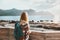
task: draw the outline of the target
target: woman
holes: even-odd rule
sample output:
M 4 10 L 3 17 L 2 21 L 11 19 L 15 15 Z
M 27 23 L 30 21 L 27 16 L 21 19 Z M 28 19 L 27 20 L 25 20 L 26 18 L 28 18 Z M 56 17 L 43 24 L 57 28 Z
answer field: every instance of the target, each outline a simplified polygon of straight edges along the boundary
M 28 20 L 28 14 L 26 12 L 22 12 L 20 20 L 20 22 L 15 24 L 15 28 L 14 33 L 16 40 L 28 40 L 29 38 L 29 36 L 31 32 L 30 33 L 30 28 Z

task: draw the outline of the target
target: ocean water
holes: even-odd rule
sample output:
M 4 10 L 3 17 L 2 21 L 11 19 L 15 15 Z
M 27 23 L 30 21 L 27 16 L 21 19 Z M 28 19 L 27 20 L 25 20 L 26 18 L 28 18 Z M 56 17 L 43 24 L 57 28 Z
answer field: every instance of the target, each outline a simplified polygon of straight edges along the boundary
M 29 20 L 29 21 L 34 20 L 34 21 L 45 20 L 50 20 L 54 18 L 50 16 L 28 16 Z M 0 20 L 16 20 L 14 21 L 18 20 L 19 21 L 20 20 L 20 16 L 0 16 Z

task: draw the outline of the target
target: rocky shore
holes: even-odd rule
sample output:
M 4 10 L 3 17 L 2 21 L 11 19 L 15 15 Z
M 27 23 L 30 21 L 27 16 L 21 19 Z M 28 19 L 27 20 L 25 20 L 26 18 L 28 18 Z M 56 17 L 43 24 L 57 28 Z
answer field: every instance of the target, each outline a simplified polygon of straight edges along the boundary
M 42 24 L 44 25 L 40 24 L 41 25 L 37 24 L 31 24 L 29 25 L 33 27 L 30 27 L 31 32 L 30 37 L 30 39 L 28 40 L 60 40 L 60 26 L 59 24 Z M 2 22 L 0 22 L 0 40 L 15 40 L 14 35 L 14 27 L 15 23 Z M 59 30 L 56 30 L 58 29 L 59 27 Z M 52 29 L 53 27 L 54 29 Z M 57 27 L 57 25 L 58 25 L 58 26 Z M 56 28 L 56 29 L 55 29 L 55 28 Z
M 42 30 L 33 29 L 32 31 L 31 29 L 30 39 L 28 40 L 60 40 L 60 31 L 56 30 L 44 30 L 40 29 Z M 14 35 L 14 27 L 13 29 L 11 28 L 0 28 L 0 40 L 15 40 Z

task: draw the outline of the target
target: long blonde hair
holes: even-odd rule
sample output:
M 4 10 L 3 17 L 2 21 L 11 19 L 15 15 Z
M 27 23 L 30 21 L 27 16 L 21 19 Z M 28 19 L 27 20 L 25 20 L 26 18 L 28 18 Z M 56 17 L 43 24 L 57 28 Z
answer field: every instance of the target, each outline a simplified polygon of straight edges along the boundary
M 22 12 L 20 19 L 20 21 L 23 20 L 27 22 L 27 24 L 29 20 L 28 19 L 28 13 L 26 12 Z

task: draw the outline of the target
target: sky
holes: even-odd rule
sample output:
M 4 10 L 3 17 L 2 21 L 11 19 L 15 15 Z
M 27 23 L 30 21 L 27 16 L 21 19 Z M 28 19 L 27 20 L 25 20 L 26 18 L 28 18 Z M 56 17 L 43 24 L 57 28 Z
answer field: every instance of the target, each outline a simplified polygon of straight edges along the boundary
M 33 9 L 37 11 L 48 11 L 52 13 L 54 16 L 55 14 L 55 18 L 53 19 L 58 20 L 60 20 L 59 18 L 60 16 L 60 0 L 0 0 L 0 9 L 4 9 L 5 10 L 14 8 L 22 10 L 29 9 Z
M 25 10 L 23 9 L 31 9 L 29 8 L 33 9 L 37 10 L 37 11 L 50 9 L 51 8 L 60 4 L 60 2 L 59 4 L 60 0 L 0 0 L 0 9 L 11 9 L 12 8 L 21 9 Z

